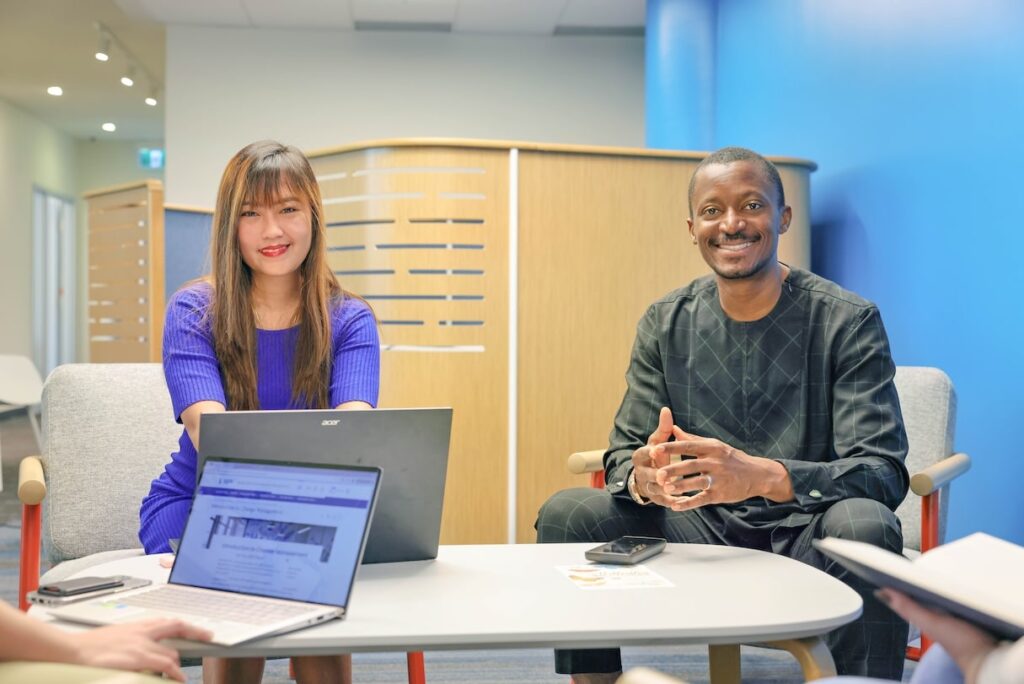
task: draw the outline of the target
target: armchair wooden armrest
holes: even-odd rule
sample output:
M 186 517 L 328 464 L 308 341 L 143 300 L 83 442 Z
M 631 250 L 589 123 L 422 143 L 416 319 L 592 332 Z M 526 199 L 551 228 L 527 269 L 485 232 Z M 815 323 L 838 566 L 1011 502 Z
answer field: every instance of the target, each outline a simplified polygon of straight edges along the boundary
M 604 449 L 583 451 L 570 454 L 567 461 L 567 466 L 570 472 L 577 474 L 582 474 L 600 471 L 604 469 L 603 459 Z
M 604 478 L 603 449 L 583 451 L 570 454 L 567 461 L 567 466 L 570 472 L 577 474 L 583 474 L 590 473 L 590 483 L 592 488 L 603 488 L 605 484 Z
M 40 562 L 41 518 L 41 503 L 45 497 L 47 489 L 41 460 L 35 456 L 30 456 L 23 459 L 19 465 L 18 497 L 22 505 L 21 550 L 19 581 L 19 608 L 24 611 L 28 609 L 27 594 L 38 587 Z
M 956 453 L 938 462 L 911 476 L 910 487 L 915 494 L 922 497 L 930 495 L 947 484 L 955 478 L 969 470 L 971 466 L 971 460 L 969 456 L 963 453 Z
M 46 495 L 46 484 L 41 461 L 38 456 L 27 456 L 19 463 L 18 497 L 22 504 L 31 505 L 39 504 Z

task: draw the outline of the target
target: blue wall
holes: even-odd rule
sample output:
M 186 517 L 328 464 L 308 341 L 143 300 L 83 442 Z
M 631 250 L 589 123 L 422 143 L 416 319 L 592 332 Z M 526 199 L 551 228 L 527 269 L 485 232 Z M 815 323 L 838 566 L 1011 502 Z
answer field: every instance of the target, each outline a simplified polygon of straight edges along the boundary
M 1024 4 L 1009 0 L 899 0 L 708 0 L 716 9 L 714 147 L 738 144 L 766 153 L 811 158 L 820 165 L 812 180 L 813 270 L 879 303 L 898 364 L 941 366 L 953 379 L 959 395 L 957 446 L 975 459 L 972 470 L 953 487 L 949 535 L 955 538 L 980 529 L 1024 544 L 1024 448 L 1018 428 L 1024 426 L 1024 367 L 1020 350 L 1024 321 L 1024 268 L 1020 257 L 1024 240 L 1024 56 Z M 647 137 L 651 146 L 665 146 L 659 138 Z M 669 0 L 648 0 L 655 5 L 674 4 Z

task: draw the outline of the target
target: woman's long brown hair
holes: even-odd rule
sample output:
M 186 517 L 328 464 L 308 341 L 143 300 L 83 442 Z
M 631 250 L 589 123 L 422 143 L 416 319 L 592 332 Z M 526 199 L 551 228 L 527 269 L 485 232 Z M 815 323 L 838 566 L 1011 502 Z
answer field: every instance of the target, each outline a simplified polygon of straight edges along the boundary
M 242 205 L 269 206 L 274 204 L 282 187 L 308 203 L 311 217 L 311 243 L 309 252 L 299 269 L 300 281 L 299 330 L 293 370 L 292 398 L 297 407 L 328 408 L 328 389 L 332 359 L 331 311 L 348 293 L 341 288 L 326 260 L 326 238 L 320 189 L 308 160 L 298 149 L 272 141 L 259 141 L 246 146 L 229 161 L 221 179 L 214 213 L 211 246 L 211 279 L 214 291 L 210 313 L 215 351 L 220 364 L 229 410 L 254 410 L 260 408 L 257 390 L 256 349 L 256 321 L 251 298 L 252 272 L 242 259 L 238 243 L 237 229 Z

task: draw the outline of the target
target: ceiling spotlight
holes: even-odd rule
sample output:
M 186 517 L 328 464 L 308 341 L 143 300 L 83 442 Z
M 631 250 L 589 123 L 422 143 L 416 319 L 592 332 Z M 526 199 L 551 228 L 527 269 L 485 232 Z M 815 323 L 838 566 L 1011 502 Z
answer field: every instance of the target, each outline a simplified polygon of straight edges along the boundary
M 105 62 L 109 60 L 110 42 L 109 36 L 102 32 L 101 34 L 99 46 L 95 54 L 95 58 L 99 61 Z
M 60 96 L 64 93 L 60 86 L 51 86 L 47 88 L 47 93 L 52 96 Z
M 124 86 L 128 87 L 132 87 L 134 84 L 134 67 L 130 65 L 129 66 L 125 74 L 121 77 L 120 81 Z
M 103 131 L 112 132 L 116 131 L 116 125 L 111 122 L 103 123 L 101 127 Z
M 158 103 L 155 92 L 145 98 L 145 104 L 152 106 L 156 106 Z

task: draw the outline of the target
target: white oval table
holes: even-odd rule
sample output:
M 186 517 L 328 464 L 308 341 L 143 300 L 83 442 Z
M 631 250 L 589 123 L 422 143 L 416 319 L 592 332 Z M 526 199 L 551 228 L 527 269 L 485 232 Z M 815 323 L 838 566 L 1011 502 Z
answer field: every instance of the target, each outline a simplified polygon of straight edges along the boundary
M 584 590 L 566 576 L 558 566 L 588 565 L 582 554 L 592 544 L 442 546 L 435 561 L 366 565 L 361 567 L 345 619 L 228 648 L 176 641 L 183 656 L 307 655 L 346 652 L 522 648 L 594 648 L 614 646 L 709 644 L 712 682 L 739 682 L 739 644 L 759 644 L 785 648 L 797 657 L 808 680 L 834 673 L 834 663 L 820 636 L 859 617 L 863 606 L 860 597 L 845 584 L 807 565 L 785 557 L 747 549 L 691 544 L 669 544 L 664 552 L 643 565 L 670 582 L 671 587 Z M 79 575 L 125 574 L 165 582 L 169 573 L 156 556 L 138 556 L 91 567 Z M 45 613 L 35 606 L 33 614 Z

